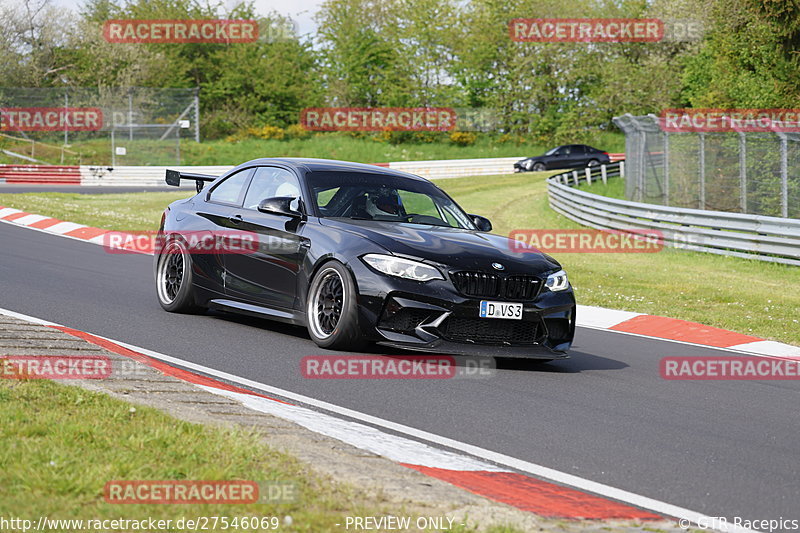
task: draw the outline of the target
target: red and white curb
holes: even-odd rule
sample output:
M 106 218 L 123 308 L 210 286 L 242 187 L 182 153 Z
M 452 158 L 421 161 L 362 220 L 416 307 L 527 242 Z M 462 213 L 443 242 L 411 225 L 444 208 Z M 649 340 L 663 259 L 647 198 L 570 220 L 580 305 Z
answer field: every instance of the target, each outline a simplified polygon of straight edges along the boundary
M 211 393 L 237 400 L 250 409 L 292 421 L 314 432 L 325 435 L 387 458 L 407 467 L 493 500 L 546 517 L 574 519 L 656 521 L 670 517 L 697 524 L 710 524 L 711 517 L 686 509 L 495 452 L 274 387 L 149 350 L 0 308 L 0 314 L 53 328 L 154 368 L 166 374 L 193 384 Z M 332 415 L 291 403 L 291 400 L 327 411 Z M 725 531 L 747 532 L 751 530 L 729 525 Z
M 577 325 L 581 327 L 604 330 L 695 345 L 735 351 L 747 354 L 775 358 L 800 359 L 800 347 L 795 346 L 688 321 L 646 314 L 589 306 L 579 305 L 577 311 Z M 0 206 L 0 222 L 6 222 L 62 236 L 111 247 L 107 234 L 112 233 L 120 235 L 120 232 L 86 226 Z M 152 254 L 152 250 L 143 250 L 139 244 L 127 244 L 123 243 L 120 249 Z M 136 235 L 131 235 L 132 242 L 140 242 L 135 240 Z
M 577 326 L 605 330 L 651 338 L 734 351 L 752 355 L 793 360 L 800 359 L 800 347 L 774 341 L 770 341 L 754 336 L 735 332 L 698 323 L 677 319 L 598 307 L 578 305 Z

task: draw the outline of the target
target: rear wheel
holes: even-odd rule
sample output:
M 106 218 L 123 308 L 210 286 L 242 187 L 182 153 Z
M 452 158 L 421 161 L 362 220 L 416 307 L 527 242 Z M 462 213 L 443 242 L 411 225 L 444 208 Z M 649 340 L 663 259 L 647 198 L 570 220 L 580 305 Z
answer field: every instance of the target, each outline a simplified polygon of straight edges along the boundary
M 533 171 L 541 172 L 542 171 L 546 170 L 546 167 L 544 163 L 538 162 L 537 163 L 533 165 Z
M 599 165 L 599 161 L 595 159 L 593 159 L 589 161 L 587 165 L 589 167 L 593 167 Z
M 329 261 L 318 270 L 310 285 L 306 307 L 308 332 L 313 340 L 319 347 L 338 350 L 353 350 L 363 347 L 365 343 L 358 327 L 356 292 L 355 285 L 349 272 L 342 264 L 336 261 Z
M 173 240 L 166 244 L 157 259 L 156 279 L 158 300 L 162 308 L 170 312 L 181 313 L 197 313 L 203 308 L 195 304 L 194 293 L 192 286 L 192 265 L 191 256 L 183 243 L 178 240 Z

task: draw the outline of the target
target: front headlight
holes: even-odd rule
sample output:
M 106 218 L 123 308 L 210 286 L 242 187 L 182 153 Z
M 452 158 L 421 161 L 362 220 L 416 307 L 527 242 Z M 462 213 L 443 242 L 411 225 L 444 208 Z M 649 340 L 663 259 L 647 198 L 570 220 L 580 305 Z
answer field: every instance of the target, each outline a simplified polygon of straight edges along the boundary
M 559 270 L 559 271 L 549 275 L 545 283 L 545 286 L 554 292 L 566 290 L 569 286 L 569 283 L 567 273 L 563 270 Z
M 394 256 L 379 254 L 367 254 L 361 258 L 367 264 L 376 270 L 384 274 L 388 275 L 422 282 L 437 279 L 444 279 L 439 270 L 432 266 L 416 261 Z

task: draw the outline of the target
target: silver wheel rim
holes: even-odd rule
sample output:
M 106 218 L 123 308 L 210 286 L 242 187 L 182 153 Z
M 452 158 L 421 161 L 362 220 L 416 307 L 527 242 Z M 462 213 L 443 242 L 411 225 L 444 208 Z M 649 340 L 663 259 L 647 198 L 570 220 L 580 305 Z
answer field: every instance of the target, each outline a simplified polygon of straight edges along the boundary
M 159 259 L 158 276 L 158 295 L 160 300 L 167 305 L 173 303 L 181 289 L 186 276 L 186 251 L 178 242 L 174 241 L 166 246 Z
M 331 336 L 336 329 L 342 317 L 347 302 L 344 281 L 338 271 L 329 266 L 321 271 L 315 281 L 313 290 L 308 299 L 307 313 L 310 326 L 313 333 L 318 339 L 326 339 Z

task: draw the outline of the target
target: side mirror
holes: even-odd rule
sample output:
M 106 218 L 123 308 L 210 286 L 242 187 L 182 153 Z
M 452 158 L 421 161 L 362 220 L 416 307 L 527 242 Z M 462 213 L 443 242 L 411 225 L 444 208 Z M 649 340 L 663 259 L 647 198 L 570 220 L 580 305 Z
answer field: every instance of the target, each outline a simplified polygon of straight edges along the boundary
M 295 218 L 303 216 L 299 208 L 300 199 L 296 197 L 273 197 L 262 200 L 257 207 L 258 211 L 269 214 L 293 217 Z
M 492 230 L 492 225 L 489 219 L 478 215 L 470 214 L 469 216 L 471 217 L 473 222 L 479 231 L 488 232 Z

